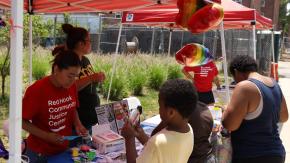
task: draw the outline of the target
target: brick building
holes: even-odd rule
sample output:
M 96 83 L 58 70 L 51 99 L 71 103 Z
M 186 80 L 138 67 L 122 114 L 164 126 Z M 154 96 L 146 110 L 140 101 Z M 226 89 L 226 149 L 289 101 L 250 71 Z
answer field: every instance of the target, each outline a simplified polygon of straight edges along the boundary
M 268 18 L 272 19 L 274 26 L 274 30 L 279 30 L 279 25 L 278 21 L 279 15 L 279 10 L 280 0 L 233 0 L 240 3 L 247 7 L 254 8 L 262 14 L 260 15 L 262 15 Z

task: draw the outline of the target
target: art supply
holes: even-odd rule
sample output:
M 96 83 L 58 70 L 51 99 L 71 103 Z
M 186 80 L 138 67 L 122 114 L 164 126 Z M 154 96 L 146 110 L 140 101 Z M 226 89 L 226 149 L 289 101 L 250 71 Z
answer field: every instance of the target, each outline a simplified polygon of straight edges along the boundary
M 87 156 L 89 161 L 91 161 L 95 159 L 96 155 L 95 151 L 90 151 L 86 153 Z
M 90 149 L 91 148 L 87 145 L 81 145 L 80 148 L 81 151 L 84 152 L 88 152 Z
M 67 140 L 70 141 L 75 139 L 81 136 L 65 136 L 64 135 L 63 140 Z
M 79 149 L 75 147 L 71 149 L 72 155 L 72 157 L 78 157 L 79 155 Z

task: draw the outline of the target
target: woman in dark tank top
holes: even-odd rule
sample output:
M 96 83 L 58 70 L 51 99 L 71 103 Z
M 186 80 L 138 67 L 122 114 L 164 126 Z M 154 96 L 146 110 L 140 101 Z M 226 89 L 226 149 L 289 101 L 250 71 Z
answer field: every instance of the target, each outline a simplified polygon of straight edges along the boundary
M 270 78 L 257 73 L 258 67 L 254 59 L 247 55 L 238 56 L 233 59 L 230 65 L 230 71 L 237 83 L 238 83 L 234 90 L 231 100 L 223 116 L 223 126 L 231 132 L 231 138 L 233 150 L 233 158 L 232 163 L 255 163 L 259 162 L 268 163 L 283 163 L 285 160 L 285 150 L 279 135 L 277 123 L 280 122 L 284 122 L 288 120 L 288 111 L 284 96 L 278 84 Z

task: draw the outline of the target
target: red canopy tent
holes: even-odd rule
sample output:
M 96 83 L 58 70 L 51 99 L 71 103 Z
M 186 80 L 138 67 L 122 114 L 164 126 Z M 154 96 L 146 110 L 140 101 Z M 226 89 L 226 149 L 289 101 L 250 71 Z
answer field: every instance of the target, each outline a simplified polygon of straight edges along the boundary
M 125 0 L 127 1 L 121 0 L 23 0 L 24 4 L 24 10 L 28 12 L 29 11 L 30 11 L 29 7 L 31 2 L 31 10 L 35 13 L 65 13 L 63 12 L 78 13 L 99 12 L 120 11 L 136 9 L 143 7 L 150 6 L 159 3 L 176 3 L 176 0 Z M 0 8 L 10 8 L 11 6 L 11 0 L 0 0 Z
M 10 72 L 11 76 L 10 85 L 11 88 L 10 93 L 10 105 L 9 112 L 10 136 L 9 142 L 10 146 L 9 153 L 9 162 L 13 163 L 16 162 L 20 162 L 21 158 L 21 152 L 20 148 L 21 140 L 21 125 L 22 105 L 21 101 L 22 97 L 22 78 L 23 70 L 22 72 L 23 40 L 23 12 L 36 13 L 62 13 L 67 12 L 74 13 L 87 12 L 104 12 L 119 11 L 130 10 L 148 6 L 153 5 L 159 3 L 176 3 L 176 0 L 0 0 L 0 8 L 11 9 L 11 19 L 13 23 L 11 27 L 11 47 L 11 63 Z M 30 54 L 32 50 L 32 35 L 30 35 Z M 30 18 L 30 29 L 32 29 L 32 24 Z M 115 55 L 115 61 L 117 56 Z M 112 78 L 114 72 L 112 72 Z M 118 51 L 118 48 L 115 49 Z M 30 30 L 30 34 L 32 33 Z
M 10 1 L 8 0 L 1 0 L 0 3 L 0 8 L 5 9 L 9 9 L 10 7 Z
M 221 4 L 224 10 L 224 17 L 223 22 L 220 27 L 223 59 L 223 66 L 227 67 L 224 34 L 224 29 L 243 29 L 247 28 L 253 30 L 253 52 L 255 60 L 256 58 L 256 28 L 261 29 L 272 29 L 272 20 L 262 16 L 254 9 L 249 8 L 242 5 L 231 0 L 221 0 Z M 178 12 L 179 11 L 176 4 L 156 4 L 156 5 L 139 9 L 140 10 L 136 10 L 123 12 L 122 21 L 123 24 L 139 24 L 148 26 L 160 26 L 174 28 L 179 28 L 175 24 L 175 19 Z M 227 89 L 227 98 L 229 101 L 229 94 L 227 68 L 224 69 L 225 78 L 225 82 Z M 170 32 L 169 41 L 169 46 L 168 55 L 170 51 L 171 36 L 172 32 Z
M 256 28 L 261 29 L 268 29 L 272 28 L 272 20 L 265 17 L 261 15 L 254 9 L 249 8 L 230 0 L 221 0 L 221 4 L 224 9 L 224 29 L 247 28 L 252 28 L 252 23 L 256 22 Z M 176 4 L 156 4 L 156 5 L 139 9 L 137 10 L 123 12 L 122 23 L 129 24 L 146 24 L 151 25 L 158 24 L 162 24 L 166 26 L 170 26 L 174 27 L 175 19 L 178 12 L 178 8 L 177 8 Z

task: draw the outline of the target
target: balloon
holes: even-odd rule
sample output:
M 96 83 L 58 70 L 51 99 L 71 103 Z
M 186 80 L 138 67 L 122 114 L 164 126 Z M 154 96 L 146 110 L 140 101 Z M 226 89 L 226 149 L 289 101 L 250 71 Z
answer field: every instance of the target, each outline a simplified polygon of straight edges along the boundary
M 183 65 L 191 67 L 200 66 L 208 63 L 213 60 L 213 56 L 210 54 L 208 49 L 202 45 L 196 43 L 192 43 L 186 45 L 177 52 L 175 56 L 177 62 Z
M 212 0 L 214 1 L 206 0 L 178 0 L 177 5 L 178 9 L 179 7 L 179 12 L 176 17 L 176 24 L 183 28 L 185 28 L 189 30 L 193 33 L 199 33 L 204 32 L 209 30 L 213 27 L 219 24 L 222 20 L 224 16 L 224 14 L 222 6 L 218 4 L 221 0 Z

